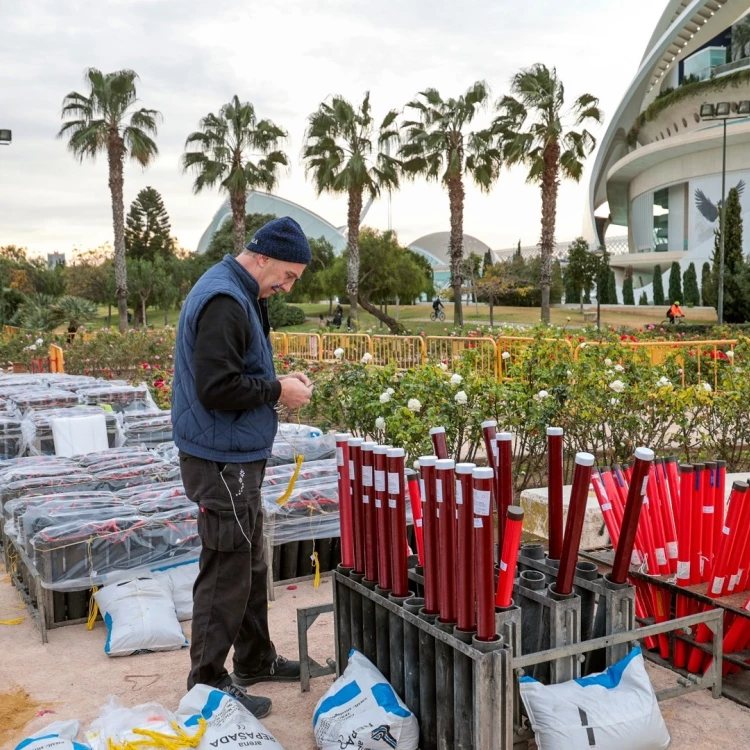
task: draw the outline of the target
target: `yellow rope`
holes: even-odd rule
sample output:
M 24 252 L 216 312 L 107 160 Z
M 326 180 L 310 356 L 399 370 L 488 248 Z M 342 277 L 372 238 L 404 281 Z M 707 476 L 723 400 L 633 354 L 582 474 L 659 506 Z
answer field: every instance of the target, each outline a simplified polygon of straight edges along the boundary
M 93 630 L 94 625 L 98 615 L 98 604 L 94 595 L 98 590 L 98 586 L 93 586 L 91 596 L 89 600 L 89 606 L 88 617 L 86 625 L 86 629 L 89 631 Z
M 314 550 L 313 555 L 313 563 L 315 570 L 313 585 L 314 588 L 318 588 L 320 585 L 321 574 L 320 571 L 320 566 L 318 556 L 318 552 Z
M 107 750 L 140 750 L 144 748 L 163 748 L 167 750 L 180 750 L 198 747 L 207 727 L 206 719 L 200 717 L 198 721 L 198 730 L 192 737 L 175 722 L 169 722 L 176 735 L 170 735 L 146 729 L 133 728 L 132 733 L 143 736 L 148 739 L 128 740 L 122 743 L 115 742 L 112 738 L 107 738 Z
M 294 489 L 295 484 L 301 469 L 304 459 L 304 455 L 299 454 L 296 459 L 296 464 L 294 473 L 293 473 L 288 486 L 283 495 L 276 500 L 277 504 L 282 505 L 288 501 Z
M 9 626 L 21 624 L 25 619 L 24 617 L 20 617 L 14 619 L 0 620 L 0 625 L 5 625 Z

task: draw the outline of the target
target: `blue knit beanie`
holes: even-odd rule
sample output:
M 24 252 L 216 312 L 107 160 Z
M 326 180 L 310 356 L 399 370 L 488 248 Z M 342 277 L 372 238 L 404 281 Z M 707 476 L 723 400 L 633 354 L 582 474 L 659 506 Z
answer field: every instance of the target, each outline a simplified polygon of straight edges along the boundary
M 270 221 L 258 230 L 251 241 L 246 246 L 247 250 L 261 254 L 279 260 L 307 265 L 311 262 L 311 251 L 308 241 L 299 224 L 293 219 L 289 217 L 281 217 Z

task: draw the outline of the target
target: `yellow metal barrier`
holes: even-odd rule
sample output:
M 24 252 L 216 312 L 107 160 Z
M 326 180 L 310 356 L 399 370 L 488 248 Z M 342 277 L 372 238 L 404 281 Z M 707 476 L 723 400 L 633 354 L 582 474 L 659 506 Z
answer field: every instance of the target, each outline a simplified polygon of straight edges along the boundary
M 497 371 L 499 379 L 503 380 L 510 379 L 509 368 L 526 348 L 536 340 L 532 337 L 514 336 L 503 336 L 498 338 L 496 342 L 497 350 Z M 567 339 L 544 338 L 544 341 L 552 343 L 559 348 L 562 356 L 573 356 L 573 348 L 571 342 Z
M 49 350 L 49 370 L 53 373 L 65 373 L 64 364 L 64 357 L 63 350 L 59 345 L 51 344 Z
M 277 332 L 271 332 L 270 337 L 271 342 L 274 354 L 278 356 L 285 356 L 287 353 L 287 339 L 286 334 Z
M 17 335 L 21 333 L 21 329 L 13 326 L 4 325 L 2 328 L 2 332 L 3 338 L 9 338 L 13 336 Z
M 372 364 L 384 366 L 393 363 L 400 369 L 407 369 L 420 365 L 426 361 L 426 348 L 424 339 L 419 336 L 404 336 L 372 335 L 371 340 L 371 353 L 373 357 Z
M 285 344 L 285 355 L 311 361 L 320 361 L 322 349 L 320 335 L 313 333 L 288 333 L 284 335 L 286 339 Z
M 497 348 L 494 339 L 481 337 L 450 337 L 428 336 L 425 339 L 426 356 L 428 361 L 446 364 L 451 370 L 455 361 L 463 358 L 464 354 L 471 354 L 475 371 L 490 373 L 497 375 Z
M 353 362 L 361 361 L 362 357 L 367 353 L 371 354 L 370 343 L 370 336 L 366 334 L 332 333 L 327 333 L 322 335 L 322 354 L 321 359 L 325 362 L 335 362 L 340 360 Z M 335 356 L 334 352 L 339 349 L 343 349 L 343 354 L 340 358 Z

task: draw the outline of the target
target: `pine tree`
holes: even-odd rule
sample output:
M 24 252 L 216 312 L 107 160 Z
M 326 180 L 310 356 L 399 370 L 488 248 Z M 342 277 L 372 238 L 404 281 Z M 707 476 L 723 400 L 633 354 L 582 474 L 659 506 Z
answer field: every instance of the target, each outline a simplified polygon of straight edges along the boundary
M 661 265 L 657 264 L 654 268 L 653 275 L 653 303 L 655 306 L 664 305 L 665 301 L 662 278 L 662 272 Z
M 711 266 L 709 262 L 705 262 L 702 267 L 701 282 L 701 304 L 708 307 L 716 305 L 715 290 L 712 277 Z
M 671 303 L 683 301 L 683 297 L 681 279 L 681 274 L 680 263 L 674 261 L 671 266 L 668 287 L 669 292 L 668 297 L 668 301 Z
M 698 287 L 697 275 L 694 263 L 690 263 L 683 275 L 683 295 L 685 304 L 689 306 L 700 306 L 700 293 Z
M 725 214 L 726 235 L 724 245 L 723 315 L 726 323 L 741 323 L 747 319 L 748 308 L 747 293 L 743 286 L 742 279 L 744 266 L 743 245 L 743 225 L 739 193 L 735 187 L 728 192 Z M 716 232 L 712 274 L 713 287 L 717 290 L 715 306 L 718 310 L 718 293 L 720 242 L 720 233 Z
M 125 242 L 126 254 L 128 258 L 153 262 L 158 255 L 167 260 L 174 252 L 174 240 L 171 236 L 170 221 L 161 196 L 158 191 L 151 187 L 146 187 L 140 191 L 131 205 L 126 221 L 125 234 Z
M 517 244 L 517 248 L 514 254 L 514 259 L 516 258 L 520 259 L 522 258 L 521 245 L 521 240 L 519 239 Z
M 610 269 L 608 283 L 608 304 L 619 304 L 617 294 L 617 288 L 616 279 L 614 271 Z
M 626 269 L 623 287 L 623 305 L 635 305 L 633 283 L 633 269 L 631 265 Z
M 643 291 L 639 299 L 639 306 L 648 306 L 649 304 L 646 292 L 644 291 Z

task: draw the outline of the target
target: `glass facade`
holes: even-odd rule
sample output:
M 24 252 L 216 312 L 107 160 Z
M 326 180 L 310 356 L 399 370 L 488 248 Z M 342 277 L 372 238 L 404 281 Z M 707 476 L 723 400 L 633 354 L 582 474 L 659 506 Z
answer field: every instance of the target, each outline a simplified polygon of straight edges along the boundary
M 668 250 L 669 238 L 669 189 L 665 188 L 654 192 L 653 207 L 653 242 L 652 247 L 655 252 L 665 252 Z
M 684 77 L 695 76 L 700 80 L 706 80 L 710 78 L 713 69 L 727 63 L 727 48 L 723 46 L 713 46 L 702 49 L 684 60 L 683 67 Z

